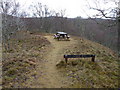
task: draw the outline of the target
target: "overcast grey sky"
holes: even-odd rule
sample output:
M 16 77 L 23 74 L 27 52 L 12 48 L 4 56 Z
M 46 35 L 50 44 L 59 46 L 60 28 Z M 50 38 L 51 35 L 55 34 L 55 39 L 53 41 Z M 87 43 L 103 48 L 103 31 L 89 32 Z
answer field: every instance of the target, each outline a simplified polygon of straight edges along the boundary
M 42 3 L 43 5 L 47 5 L 50 10 L 54 10 L 57 11 L 64 10 L 65 8 L 66 12 L 66 16 L 69 17 L 73 17 L 71 18 L 75 17 L 80 16 L 84 18 L 88 17 L 87 16 L 87 15 L 92 16 L 96 14 L 97 12 L 95 10 L 91 10 L 87 7 L 88 5 L 88 1 L 89 3 L 92 7 L 96 7 L 96 5 L 94 1 L 97 1 L 95 0 L 18 0 L 24 7 L 26 10 L 28 6 L 33 3 L 38 2 Z M 111 7 L 115 7 L 115 4 L 110 2 L 108 3 L 103 3 L 103 1 L 111 1 L 109 0 L 98 0 L 100 4 L 98 6 L 102 9 Z M 113 1 L 115 0 L 110 0 Z

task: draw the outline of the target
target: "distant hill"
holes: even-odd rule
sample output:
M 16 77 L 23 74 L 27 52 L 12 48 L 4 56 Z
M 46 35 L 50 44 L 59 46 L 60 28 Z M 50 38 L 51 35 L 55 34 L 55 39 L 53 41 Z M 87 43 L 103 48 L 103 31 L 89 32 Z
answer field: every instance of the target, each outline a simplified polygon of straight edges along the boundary
M 117 51 L 117 42 L 118 34 L 116 22 L 115 20 L 103 19 L 98 18 L 94 19 L 95 18 L 89 19 L 91 18 L 86 19 L 80 18 L 75 18 L 59 17 L 51 16 L 53 17 L 36 18 L 28 17 L 30 18 L 19 18 L 11 16 L 8 16 L 8 22 L 9 24 L 7 25 L 10 33 L 16 30 L 26 30 L 34 32 L 39 32 L 56 33 L 58 31 L 64 31 L 72 35 L 83 37 L 96 42 L 108 47 L 114 50 L 115 51 Z M 5 24 L 3 22 L 3 28 Z M 8 34 L 8 31 L 7 32 Z
M 113 24 L 115 24 L 115 20 L 102 19 L 96 18 L 98 19 L 90 19 L 74 18 L 70 18 L 54 17 L 48 17 L 44 18 L 22 18 L 24 21 L 26 25 L 27 29 L 27 30 L 34 31 L 45 32 L 50 33 L 54 33 L 58 31 L 64 31 L 72 35 L 81 36 L 90 40 L 95 41 L 108 47 L 116 51 L 117 51 L 117 40 L 118 36 L 117 35 L 117 26 Z

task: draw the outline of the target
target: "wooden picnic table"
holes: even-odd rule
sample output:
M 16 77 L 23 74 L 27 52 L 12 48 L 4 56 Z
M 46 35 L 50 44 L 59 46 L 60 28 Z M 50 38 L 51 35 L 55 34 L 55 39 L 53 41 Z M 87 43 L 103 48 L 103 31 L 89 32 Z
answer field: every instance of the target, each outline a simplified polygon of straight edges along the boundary
M 54 38 L 57 38 L 59 40 L 61 38 L 65 39 L 69 39 L 71 37 L 69 36 L 68 35 L 68 34 L 64 32 L 56 32 L 58 33 L 54 34 Z

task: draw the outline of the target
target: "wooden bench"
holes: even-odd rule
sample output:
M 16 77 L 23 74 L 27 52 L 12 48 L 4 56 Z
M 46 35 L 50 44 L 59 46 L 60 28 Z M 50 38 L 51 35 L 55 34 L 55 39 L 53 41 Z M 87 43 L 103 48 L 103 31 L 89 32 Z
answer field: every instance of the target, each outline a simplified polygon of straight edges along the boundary
M 59 36 L 54 34 L 54 39 L 58 38 Z
M 91 61 L 94 62 L 95 60 L 95 55 L 64 55 L 64 57 L 67 64 L 68 57 L 69 58 L 88 58 L 92 57 Z

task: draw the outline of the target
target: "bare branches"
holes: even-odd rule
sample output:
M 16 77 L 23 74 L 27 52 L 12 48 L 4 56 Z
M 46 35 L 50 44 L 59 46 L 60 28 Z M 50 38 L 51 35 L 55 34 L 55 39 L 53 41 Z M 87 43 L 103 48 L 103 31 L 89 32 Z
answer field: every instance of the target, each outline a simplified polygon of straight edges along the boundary
M 107 16 L 107 15 L 111 13 L 112 11 L 113 13 L 113 8 L 111 11 L 107 13 L 105 12 L 107 11 L 95 8 L 91 8 L 91 9 L 96 10 L 101 13 L 95 15 L 97 16 L 101 16 L 106 18 L 115 19 L 117 17 Z
M 120 18 L 118 18 L 120 14 L 119 13 L 119 8 L 117 7 L 118 3 L 118 1 L 116 0 L 93 0 L 93 4 L 92 2 L 88 2 L 88 0 L 86 0 L 87 4 L 87 7 L 92 11 L 97 11 L 92 15 L 94 16 L 91 16 L 87 14 L 88 17 L 90 17 L 88 18 L 93 20 L 98 24 L 99 24 L 101 23 L 98 23 L 97 18 L 104 19 L 110 19 L 107 21 L 112 20 L 117 20 L 113 22 L 115 23 L 108 23 L 107 27 L 109 27 L 116 26 L 118 22 L 118 19 Z M 102 25 L 102 22 L 101 24 Z M 103 25 L 104 27 L 104 24 Z
M 116 0 L 112 0 L 108 2 L 108 0 L 100 0 L 102 1 L 98 0 L 100 1 L 96 0 L 95 0 L 93 5 L 89 4 L 91 3 L 87 1 L 88 6 L 90 10 L 94 10 L 98 12 L 95 16 L 94 14 L 94 16 L 102 18 L 112 19 L 116 19 L 118 11 L 117 5 L 117 1 Z M 111 7 L 111 5 L 112 5 L 112 6 Z
M 12 6 L 11 3 L 12 2 L 6 1 L 8 2 L 1 1 L 0 4 L 1 13 L 7 14 L 8 13 L 11 6 Z
M 38 2 L 38 3 L 31 5 L 31 9 L 30 7 L 31 11 L 32 9 L 33 17 L 47 17 L 49 13 L 49 9 L 46 5 L 42 5 L 42 4 Z
M 65 11 L 67 10 L 54 11 L 56 10 L 50 10 L 48 6 L 46 5 L 42 5 L 42 3 L 38 2 L 36 3 L 32 3 L 34 4 L 30 5 L 29 9 L 32 10 L 33 16 L 34 17 L 47 17 L 51 16 L 64 17 L 65 15 Z
M 9 15 L 16 15 L 18 12 L 20 5 L 19 3 L 14 1 L 8 0 L 3 0 L 5 1 L 2 0 L 0 3 L 0 13 L 6 14 Z
M 4 1 L 6 0 L 0 2 L 0 11 L 1 9 L 0 13 L 2 14 L 2 31 L 3 41 L 5 49 L 5 50 L 9 50 L 10 49 L 9 42 L 10 39 L 12 35 L 13 34 L 18 30 L 22 30 L 24 28 L 24 24 L 21 19 L 17 16 L 21 13 L 19 13 L 20 11 L 19 12 L 20 4 L 19 3 L 14 0 L 15 1 L 8 0 Z

